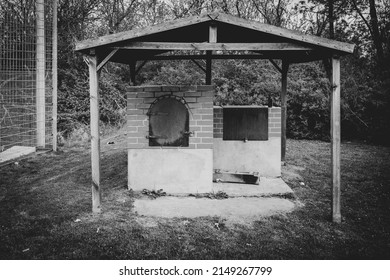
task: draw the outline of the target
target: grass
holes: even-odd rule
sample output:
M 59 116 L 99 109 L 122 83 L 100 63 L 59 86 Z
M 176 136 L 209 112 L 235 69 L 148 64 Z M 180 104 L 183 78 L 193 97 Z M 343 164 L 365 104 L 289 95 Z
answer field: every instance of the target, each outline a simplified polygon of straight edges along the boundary
M 342 143 L 342 210 L 343 220 L 341 224 L 332 224 L 331 217 L 330 144 L 325 142 L 288 140 L 286 165 L 283 169 L 283 177 L 293 189 L 301 206 L 291 213 L 259 219 L 251 226 L 238 225 L 227 226 L 217 217 L 190 219 L 166 219 L 137 216 L 132 210 L 134 194 L 127 190 L 127 158 L 124 146 L 125 136 L 109 138 L 116 143 L 109 146 L 102 140 L 102 176 L 104 212 L 100 215 L 91 215 L 90 172 L 90 158 L 88 145 L 83 142 L 62 148 L 61 152 L 42 155 L 0 168 L 0 259 L 7 259 L 390 259 L 390 148 L 351 143 Z

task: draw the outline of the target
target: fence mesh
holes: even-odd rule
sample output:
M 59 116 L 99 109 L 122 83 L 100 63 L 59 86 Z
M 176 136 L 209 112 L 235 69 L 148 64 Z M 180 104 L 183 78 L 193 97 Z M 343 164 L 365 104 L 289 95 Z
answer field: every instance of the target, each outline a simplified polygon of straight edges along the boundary
M 27 146 L 37 146 L 37 111 L 44 112 L 45 116 L 45 125 L 44 129 L 45 141 L 44 148 L 51 148 L 52 142 L 52 70 L 53 0 L 7 0 L 1 1 L 0 8 L 0 152 L 16 145 Z M 44 89 L 45 99 L 45 104 L 37 104 L 37 92 L 43 85 L 37 85 L 37 55 L 40 49 L 44 51 L 45 65 Z M 37 2 L 43 2 L 44 15 L 42 19 L 44 28 L 44 32 L 38 32 L 37 15 Z M 37 43 L 42 42 L 41 48 L 37 47 Z M 40 108 L 45 107 L 44 111 Z

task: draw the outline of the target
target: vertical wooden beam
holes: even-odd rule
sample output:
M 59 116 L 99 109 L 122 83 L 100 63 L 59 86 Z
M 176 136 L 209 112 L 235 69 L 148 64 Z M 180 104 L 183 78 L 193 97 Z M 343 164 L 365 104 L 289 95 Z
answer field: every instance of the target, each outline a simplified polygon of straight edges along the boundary
M 92 209 L 93 213 L 101 213 L 101 198 L 100 175 L 100 146 L 99 123 L 99 103 L 98 80 L 99 76 L 97 70 L 97 56 L 86 57 L 89 68 L 90 101 L 90 115 L 91 137 L 91 156 L 92 178 Z
M 130 81 L 133 86 L 137 85 L 136 84 L 136 61 L 131 61 L 129 67 L 130 65 Z
M 331 146 L 332 168 L 332 185 L 333 189 L 332 202 L 332 218 L 333 222 L 337 223 L 341 223 L 341 213 L 340 208 L 341 192 L 340 185 L 341 187 L 340 174 L 340 145 L 341 140 L 340 121 L 340 58 L 336 57 L 332 57 L 332 76 L 331 83 L 332 87 L 331 102 Z
M 45 148 L 45 37 L 44 14 L 44 0 L 37 0 L 36 3 L 36 117 L 37 139 L 37 147 Z
M 57 0 L 53 0 L 53 22 L 52 29 L 53 27 L 52 36 L 53 36 L 52 41 L 52 104 L 52 134 L 53 140 L 52 138 L 53 151 L 57 151 L 57 89 L 58 85 L 57 74 L 57 53 L 58 49 L 57 44 L 58 46 L 57 31 Z
M 282 62 L 282 66 L 281 91 L 281 161 L 283 162 L 285 161 L 286 149 L 286 129 L 287 109 L 287 102 L 286 98 L 287 92 L 287 76 L 289 65 L 288 61 L 283 60 Z
M 212 51 L 206 51 L 206 83 L 207 85 L 211 85 L 212 75 L 212 61 L 211 57 L 212 55 Z M 209 43 L 216 43 L 217 41 L 217 26 L 212 24 L 212 25 L 209 26 Z

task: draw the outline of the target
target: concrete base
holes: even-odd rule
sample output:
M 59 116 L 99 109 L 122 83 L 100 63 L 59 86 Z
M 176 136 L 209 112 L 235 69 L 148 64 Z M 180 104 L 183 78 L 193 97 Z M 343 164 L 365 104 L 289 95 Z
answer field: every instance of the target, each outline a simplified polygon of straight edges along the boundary
M 272 137 L 267 141 L 225 141 L 220 138 L 214 138 L 214 169 L 226 170 L 226 171 L 249 172 L 259 172 L 259 176 L 270 177 L 277 177 L 281 176 L 281 165 L 280 161 L 281 155 L 281 142 L 280 137 Z
M 144 189 L 153 190 L 161 189 L 170 194 L 206 193 L 212 191 L 213 155 L 212 149 L 193 149 L 168 148 L 164 149 L 128 149 L 128 187 L 136 191 L 140 191 Z
M 215 193 L 219 191 L 225 192 L 230 197 L 251 197 L 249 196 L 258 197 L 265 197 L 281 195 L 292 195 L 293 193 L 292 189 L 280 178 L 269 178 L 261 177 L 259 181 L 259 185 L 248 184 L 226 183 L 213 183 L 213 192 Z
M 36 148 L 34 147 L 20 146 L 14 146 L 0 153 L 0 163 L 4 163 L 18 158 L 24 156 L 34 153 L 36 150 Z

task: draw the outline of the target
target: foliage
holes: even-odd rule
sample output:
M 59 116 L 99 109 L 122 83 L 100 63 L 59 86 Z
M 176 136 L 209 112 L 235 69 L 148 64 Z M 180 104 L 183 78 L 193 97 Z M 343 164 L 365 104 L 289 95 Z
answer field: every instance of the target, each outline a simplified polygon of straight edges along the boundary
M 390 54 L 389 26 L 390 5 L 387 1 L 357 0 L 340 1 L 308 0 L 299 2 L 287 0 L 272 1 L 184 0 L 155 1 L 119 0 L 114 1 L 98 0 L 59 0 L 59 128 L 67 133 L 80 123 L 89 124 L 89 106 L 87 69 L 79 55 L 74 53 L 74 41 L 146 26 L 164 21 L 212 11 L 218 11 L 250 19 L 299 30 L 314 35 L 330 37 L 330 17 L 334 25 L 334 37 L 338 40 L 350 42 L 356 44 L 356 54 L 342 59 L 342 135 L 344 139 L 363 139 L 385 143 L 390 143 L 389 129 L 390 125 L 389 101 L 390 95 Z M 330 86 L 321 62 L 290 66 L 288 78 L 288 109 L 287 132 L 288 137 L 315 139 L 329 139 L 329 100 Z M 213 82 L 216 88 L 215 104 L 248 104 L 267 105 L 271 99 L 274 105 L 279 106 L 280 74 L 273 65 L 266 61 L 227 61 L 213 61 Z M 106 66 L 101 79 L 101 122 L 117 125 L 124 122 L 125 95 L 129 77 L 129 69 L 125 66 Z M 146 63 L 137 76 L 137 84 L 203 84 L 205 76 L 203 71 L 191 61 L 156 61 Z M 376 3 L 375 8 L 378 24 L 379 38 L 374 38 L 371 6 Z M 377 60 L 378 39 L 383 47 L 383 60 Z M 330 11 L 330 3 L 334 9 L 331 17 Z

